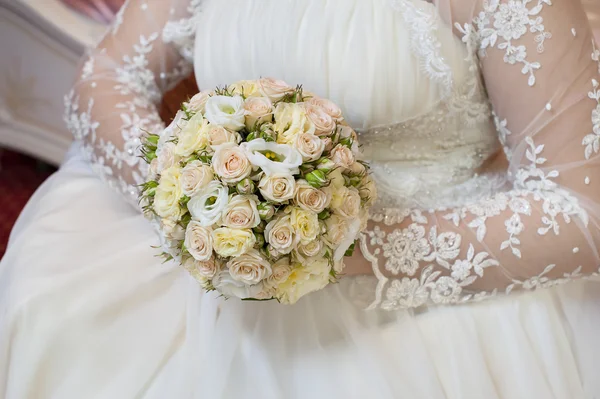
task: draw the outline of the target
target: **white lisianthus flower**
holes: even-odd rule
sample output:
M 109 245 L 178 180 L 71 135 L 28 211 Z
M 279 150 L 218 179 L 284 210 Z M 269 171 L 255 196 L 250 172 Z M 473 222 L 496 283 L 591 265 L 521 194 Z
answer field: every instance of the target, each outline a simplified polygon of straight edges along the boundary
M 251 195 L 237 195 L 232 197 L 223 213 L 221 224 L 226 227 L 238 229 L 252 229 L 259 225 L 261 220 L 257 205 L 258 207 L 258 197 Z
M 181 171 L 180 167 L 174 166 L 163 171 L 158 187 L 156 188 L 154 204 L 153 205 L 156 212 L 160 217 L 176 221 L 180 218 L 183 212 L 179 204 L 179 202 L 183 194 L 180 181 Z
M 281 283 L 276 289 L 276 296 L 281 303 L 286 304 L 294 304 L 302 297 L 310 293 L 318 291 L 326 287 L 330 281 L 330 274 L 331 268 L 327 259 L 319 257 L 307 259 L 302 265 L 296 265 L 292 270 L 285 282 Z
M 260 191 L 264 198 L 272 202 L 281 203 L 289 200 L 293 198 L 295 193 L 295 180 L 290 174 L 276 174 L 271 176 L 264 175 L 261 179 L 258 186 Z
M 243 299 L 255 298 L 264 290 L 264 285 L 261 283 L 251 286 L 237 280 L 232 277 L 228 269 L 224 269 L 217 273 L 212 280 L 213 285 L 220 293 L 226 297 L 233 297 Z
M 340 261 L 345 255 L 348 250 L 356 240 L 360 232 L 361 220 L 358 218 L 352 220 L 347 224 L 348 228 L 346 233 L 343 238 L 338 245 L 334 252 L 334 261 Z
M 303 163 L 301 154 L 296 149 L 291 146 L 278 144 L 273 142 L 267 142 L 263 139 L 256 139 L 249 142 L 243 142 L 240 146 L 244 151 L 250 162 L 256 168 L 260 168 L 266 175 L 283 174 L 287 174 L 294 175 L 299 174 L 299 166 Z
M 177 144 L 175 150 L 176 155 L 183 157 L 187 157 L 197 151 L 201 151 L 207 148 L 209 142 L 207 132 L 208 124 L 201 114 L 197 113 L 190 119 L 182 130 L 179 135 Z
M 297 241 L 294 228 L 291 224 L 291 219 L 290 215 L 285 215 L 272 220 L 266 225 L 264 233 L 265 239 L 278 254 L 289 254 L 294 248 Z
M 261 93 L 273 101 L 278 101 L 282 99 L 286 95 L 292 93 L 295 89 L 289 85 L 285 82 L 280 80 L 276 80 L 271 78 L 263 78 L 258 81 L 259 88 Z
M 195 196 L 191 198 L 187 205 L 189 211 L 192 216 L 192 219 L 198 221 L 204 227 L 209 227 L 216 223 L 221 217 L 223 211 L 228 203 L 228 189 L 219 182 L 214 180 L 207 185 L 198 191 L 198 192 Z
M 294 142 L 298 134 L 303 133 L 310 133 L 314 134 L 316 132 L 315 125 L 307 115 L 305 109 L 302 105 L 291 103 L 279 103 L 276 107 L 274 113 L 275 120 L 274 129 L 277 134 L 277 143 L 282 144 L 290 144 Z
M 236 183 L 244 179 L 250 175 L 252 171 L 252 165 L 245 151 L 239 146 L 233 143 L 225 143 L 215 148 L 215 152 L 212 159 L 212 166 L 215 172 L 221 179 L 225 183 Z
M 214 175 L 211 167 L 203 164 L 199 161 L 192 161 L 185 166 L 182 170 L 181 179 L 183 194 L 191 198 L 199 192 L 199 190 L 209 184 L 213 179 Z
M 211 258 L 213 253 L 212 236 L 212 229 L 204 227 L 197 221 L 191 221 L 186 228 L 184 244 L 187 250 L 193 258 L 199 261 L 207 261 Z
M 246 128 L 251 129 L 258 123 L 262 123 L 271 122 L 273 117 L 273 107 L 271 102 L 268 98 L 264 97 L 254 97 L 246 100 L 244 104 L 244 108 L 246 112 Z
M 309 133 L 301 133 L 298 134 L 294 143 L 294 147 L 299 151 L 302 156 L 304 161 L 309 162 L 315 161 L 319 159 L 323 153 L 325 149 L 325 142 L 320 138 L 313 134 Z
M 325 191 L 313 187 L 304 180 L 298 180 L 296 186 L 295 200 L 298 205 L 299 206 L 304 209 L 318 214 L 324 211 L 328 207 L 332 197 Z
M 315 135 L 330 135 L 334 130 L 336 126 L 336 123 L 334 119 L 320 107 L 314 105 L 308 104 L 304 105 L 306 114 L 315 127 Z
M 243 107 L 244 101 L 241 96 L 236 96 L 232 97 L 226 96 L 212 96 L 207 101 L 205 107 L 205 117 L 211 124 L 218 125 L 232 131 L 237 131 L 242 130 L 245 126 L 245 111 Z
M 256 242 L 256 238 L 254 234 L 251 230 L 247 229 L 219 228 L 213 231 L 213 245 L 216 253 L 223 257 L 237 257 L 247 252 L 252 249 Z
M 227 264 L 231 277 L 236 280 L 248 285 L 254 285 L 259 283 L 271 276 L 272 272 L 270 263 L 255 249 L 251 249 L 247 253 L 231 259 Z
M 302 243 L 306 243 L 316 239 L 320 231 L 320 226 L 317 214 L 298 207 L 291 207 L 292 209 L 290 215 L 290 222 L 298 238 Z

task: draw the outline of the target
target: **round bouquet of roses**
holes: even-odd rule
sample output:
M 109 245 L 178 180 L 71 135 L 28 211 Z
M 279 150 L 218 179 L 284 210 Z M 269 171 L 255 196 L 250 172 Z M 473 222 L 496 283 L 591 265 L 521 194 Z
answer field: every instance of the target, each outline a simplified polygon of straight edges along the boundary
M 356 133 L 345 124 L 340 108 L 333 103 L 273 79 L 263 79 L 256 81 L 242 81 L 221 89 L 197 94 L 182 106 L 172 123 L 160 134 L 148 134 L 141 151 L 150 167 L 148 181 L 142 186 L 141 197 L 144 211 L 158 226 L 166 256 L 179 262 L 208 290 L 216 290 L 226 297 L 260 300 L 276 299 L 283 303 L 293 303 L 306 294 L 318 290 L 335 281 L 344 268 L 343 257 L 351 254 L 359 234 L 366 225 L 368 210 L 376 195 L 367 164 L 361 161 Z

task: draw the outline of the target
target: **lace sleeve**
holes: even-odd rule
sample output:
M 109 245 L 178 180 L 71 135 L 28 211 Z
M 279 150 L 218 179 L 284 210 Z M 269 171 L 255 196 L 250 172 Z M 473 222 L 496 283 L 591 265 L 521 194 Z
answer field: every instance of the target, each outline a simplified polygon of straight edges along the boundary
M 477 49 L 482 73 L 500 130 L 499 135 L 511 164 L 508 173 L 512 186 L 511 190 L 455 209 L 423 211 L 419 210 L 388 210 L 373 216 L 367 232 L 361 237 L 360 252 L 347 262 L 349 271 L 372 269 L 379 281 L 373 305 L 389 310 L 420 306 L 428 303 L 447 304 L 482 299 L 499 294 L 551 286 L 579 278 L 597 275 L 600 263 L 600 71 L 598 63 L 600 52 L 593 43 L 592 33 L 580 1 L 540 0 L 458 0 L 452 11 L 455 21 L 463 19 L 456 26 L 463 39 Z
M 137 203 L 137 185 L 141 183 L 146 172 L 145 164 L 139 156 L 140 137 L 147 131 L 160 131 L 163 126 L 156 107 L 165 92 L 180 80 L 191 72 L 194 25 L 194 17 L 198 11 L 200 0 L 129 0 L 122 8 L 101 42 L 82 63 L 79 76 L 72 91 L 65 98 L 65 119 L 68 127 L 81 146 L 83 153 L 99 176 L 132 203 Z

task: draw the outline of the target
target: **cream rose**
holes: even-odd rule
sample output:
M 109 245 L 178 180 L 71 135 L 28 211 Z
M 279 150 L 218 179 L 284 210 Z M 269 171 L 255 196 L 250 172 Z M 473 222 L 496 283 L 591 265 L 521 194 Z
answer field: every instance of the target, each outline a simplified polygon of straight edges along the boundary
M 329 205 L 331 198 L 326 192 L 313 187 L 303 180 L 298 180 L 295 195 L 295 201 L 301 208 L 318 214 L 325 210 Z
M 332 134 L 336 126 L 335 120 L 320 107 L 309 104 L 304 104 L 305 110 L 307 116 L 313 124 L 315 128 L 315 135 L 327 135 Z
M 245 124 L 248 129 L 253 129 L 257 124 L 262 123 L 271 122 L 273 117 L 273 107 L 271 102 L 268 98 L 264 97 L 253 97 L 245 101 L 244 106 L 246 114 Z
M 166 238 L 171 241 L 179 241 L 184 239 L 185 235 L 185 229 L 179 224 L 172 220 L 168 219 L 162 219 L 160 222 L 160 228 Z
M 228 189 L 219 182 L 214 180 L 207 185 L 199 190 L 197 194 L 191 198 L 187 205 L 189 211 L 193 219 L 199 221 L 202 226 L 207 227 L 211 226 L 216 223 L 221 217 L 223 211 L 226 207 L 228 203 Z
M 215 125 L 209 125 L 207 132 L 210 146 L 214 150 L 217 146 L 228 143 L 239 143 L 240 137 L 238 133 L 229 131 L 221 126 Z
M 258 199 L 256 196 L 248 195 L 236 195 L 231 198 L 223 213 L 221 224 L 226 227 L 238 229 L 251 229 L 259 225 L 261 220 L 257 207 L 258 203 Z
M 286 281 L 290 274 L 292 269 L 291 270 L 290 260 L 288 257 L 284 257 L 273 264 L 272 269 L 272 274 L 265 283 L 269 287 L 276 287 Z
M 260 88 L 258 82 L 254 80 L 243 80 L 230 85 L 229 84 L 228 90 L 231 94 L 239 96 L 243 96 L 245 98 L 254 97 L 260 95 Z
M 213 278 L 220 269 L 220 265 L 218 261 L 213 257 L 207 261 L 201 262 L 194 259 L 190 257 L 186 259 L 186 260 L 183 264 L 184 269 L 188 271 L 195 279 L 202 283 L 206 283 L 206 281 Z
M 243 107 L 244 101 L 241 96 L 236 96 L 232 97 L 226 96 L 211 96 L 206 103 L 205 118 L 212 124 L 221 126 L 229 130 L 234 131 L 242 130 L 245 126 L 245 112 Z
M 190 119 L 182 130 L 179 135 L 177 144 L 175 150 L 176 155 L 183 157 L 187 157 L 196 152 L 206 149 L 209 143 L 207 132 L 208 124 L 201 114 L 197 113 Z
M 293 268 L 286 281 L 279 285 L 276 289 L 276 296 L 281 303 L 286 304 L 294 304 L 302 297 L 310 293 L 318 291 L 326 287 L 330 281 L 330 272 L 331 268 L 327 260 L 322 258 L 309 259 L 306 264 L 300 265 L 296 265 Z
M 242 282 L 247 285 L 254 285 L 259 283 L 271 276 L 272 272 L 270 263 L 256 250 L 252 249 L 246 253 L 230 260 L 227 264 L 231 277 L 236 280 Z
M 198 221 L 191 221 L 186 228 L 184 244 L 187 250 L 193 258 L 199 261 L 208 261 L 212 256 L 213 251 L 212 238 L 212 229 L 203 227 Z
M 347 230 L 345 234 L 335 250 L 333 256 L 334 261 L 342 260 L 348 250 L 355 242 L 360 232 L 360 228 L 361 222 L 359 218 L 357 218 L 349 221 L 347 225 Z
M 342 110 L 334 103 L 331 101 L 323 98 L 313 97 L 306 101 L 307 103 L 320 108 L 332 118 L 336 121 L 340 121 L 343 120 Z
M 227 143 L 222 145 L 217 146 L 212 160 L 212 166 L 215 172 L 221 179 L 224 183 L 237 183 L 250 175 L 252 171 L 252 166 L 248 158 L 242 148 L 235 144 L 231 143 Z
M 277 174 L 270 176 L 264 175 L 259 182 L 259 189 L 264 198 L 277 203 L 281 203 L 293 198 L 295 193 L 295 180 L 291 175 L 285 174 Z
M 183 212 L 179 204 L 179 202 L 183 194 L 180 181 L 181 173 L 181 168 L 174 166 L 163 171 L 158 187 L 156 189 L 154 203 L 153 205 L 156 212 L 160 217 L 169 219 L 175 221 L 179 220 Z
M 316 239 L 305 243 L 300 243 L 297 248 L 297 251 L 300 256 L 304 258 L 309 257 L 323 256 L 324 251 L 325 247 L 320 239 Z
M 191 98 L 187 104 L 188 111 L 203 113 L 205 112 L 205 106 L 212 93 L 208 91 L 204 91 L 199 93 L 198 93 Z
M 361 204 L 361 200 L 359 192 L 355 187 L 342 187 L 333 191 L 333 195 L 331 203 L 331 207 L 335 213 L 343 217 L 353 219 L 358 217 L 359 215 Z
M 299 151 L 302 157 L 305 162 L 310 162 L 315 161 L 319 159 L 323 153 L 325 149 L 325 142 L 315 135 L 311 133 L 301 133 L 296 136 L 294 144 L 295 148 Z
M 293 207 L 290 215 L 290 222 L 299 240 L 303 243 L 305 243 L 316 239 L 320 231 L 320 226 L 318 216 L 316 213 L 296 207 Z
M 296 238 L 294 229 L 291 224 L 291 219 L 290 215 L 284 215 L 269 222 L 265 228 L 264 236 L 266 241 L 280 254 L 288 254 L 293 250 L 296 244 Z
M 344 145 L 339 144 L 332 149 L 330 156 L 332 160 L 337 166 L 342 168 L 347 169 L 353 164 L 355 160 L 353 152 L 348 147 Z
M 276 80 L 271 78 L 263 78 L 258 81 L 259 88 L 262 94 L 268 97 L 270 100 L 275 101 L 281 100 L 286 95 L 292 93 L 295 89 L 289 85 L 285 82 L 280 80 Z
M 332 248 L 337 248 L 344 239 L 349 230 L 348 220 L 347 219 L 333 213 L 329 218 L 325 220 L 326 232 L 324 239 L 329 243 Z
M 261 283 L 250 286 L 233 278 L 227 268 L 216 273 L 216 274 L 212 280 L 213 285 L 217 291 L 226 297 L 234 297 L 242 299 L 256 298 L 264 289 L 264 285 Z
M 170 142 L 166 142 L 163 146 L 158 148 L 156 152 L 157 158 L 155 158 L 157 162 L 156 167 L 156 172 L 159 174 L 163 173 L 163 171 L 172 167 L 179 161 L 179 157 L 175 155 L 176 149 L 175 143 Z
M 209 184 L 213 179 L 214 175 L 211 167 L 203 164 L 199 161 L 192 161 L 183 168 L 181 174 L 181 181 L 183 194 L 189 197 L 192 197 L 198 193 L 200 189 Z
M 213 231 L 213 245 L 216 253 L 223 257 L 237 257 L 247 252 L 252 249 L 256 241 L 256 238 L 254 234 L 251 230 L 243 229 L 219 228 Z
M 369 207 L 369 206 L 373 205 L 377 198 L 377 189 L 376 185 L 374 181 L 370 175 L 366 175 L 363 179 L 362 183 L 358 188 L 360 196 L 365 206 Z
M 282 144 L 293 144 L 297 135 L 301 133 L 315 133 L 315 124 L 309 119 L 303 106 L 292 103 L 280 103 L 276 106 L 274 115 L 275 119 L 274 129 L 277 134 L 277 143 Z

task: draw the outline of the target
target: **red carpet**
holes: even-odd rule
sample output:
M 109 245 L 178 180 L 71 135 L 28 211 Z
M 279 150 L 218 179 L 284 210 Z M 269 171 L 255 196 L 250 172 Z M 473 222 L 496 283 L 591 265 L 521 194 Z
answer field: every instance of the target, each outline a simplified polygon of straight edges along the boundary
M 30 197 L 44 180 L 54 172 L 54 168 L 48 166 L 42 163 L 24 155 L 0 148 L 0 259 L 4 255 L 9 235 L 12 228 L 18 216 Z

